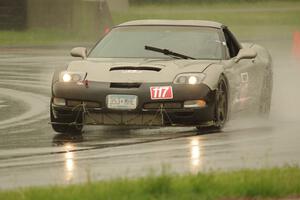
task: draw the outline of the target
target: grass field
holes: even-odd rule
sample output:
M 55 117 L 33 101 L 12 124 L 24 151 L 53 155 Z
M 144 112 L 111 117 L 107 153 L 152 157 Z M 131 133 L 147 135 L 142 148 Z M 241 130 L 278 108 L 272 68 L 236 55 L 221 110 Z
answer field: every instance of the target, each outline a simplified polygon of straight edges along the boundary
M 99 199 L 107 200 L 136 199 L 136 200 L 147 199 L 185 199 L 189 200 L 194 199 L 208 200 L 227 199 L 273 199 L 289 197 L 300 197 L 300 167 L 285 167 L 280 168 L 253 170 L 244 170 L 233 172 L 212 172 L 204 174 L 200 173 L 196 175 L 170 175 L 166 173 L 160 176 L 156 177 L 151 176 L 143 178 L 133 179 L 120 179 L 111 181 L 90 183 L 60 187 L 56 186 L 41 188 L 36 188 L 20 189 L 9 191 L 0 191 L 0 199 L 7 200 L 28 200 L 32 199 L 55 200 L 101 200 Z
M 300 1 L 266 1 L 248 2 L 232 3 L 188 4 L 152 4 L 138 5 L 130 7 L 129 11 L 116 13 L 113 13 L 114 22 L 117 24 L 125 21 L 137 19 L 188 19 L 211 20 L 218 21 L 227 25 L 242 39 L 268 37 L 281 38 L 279 39 L 290 37 L 292 32 L 296 30 L 300 30 Z
M 221 22 L 229 26 L 236 35 L 243 40 L 262 39 L 291 39 L 293 31 L 300 31 L 300 1 L 281 1 L 272 0 L 268 1 L 257 1 L 255 2 L 243 1 L 227 3 L 193 3 L 187 4 L 181 3 L 173 4 L 144 4 L 134 5 L 124 12 L 113 12 L 112 14 L 115 25 L 125 21 L 139 19 L 196 19 L 213 20 Z M 11 31 L 0 31 L 0 45 L 52 45 L 83 42 L 95 42 L 98 38 L 83 36 L 79 34 L 66 32 L 62 30 L 56 30 L 53 28 L 50 30 L 44 30 L 36 29 L 23 32 Z

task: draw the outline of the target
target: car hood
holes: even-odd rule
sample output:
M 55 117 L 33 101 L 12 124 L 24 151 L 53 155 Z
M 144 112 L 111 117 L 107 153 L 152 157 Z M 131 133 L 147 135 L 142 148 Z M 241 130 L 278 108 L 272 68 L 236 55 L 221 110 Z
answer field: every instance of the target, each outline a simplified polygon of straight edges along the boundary
M 162 59 L 113 59 L 103 58 L 101 59 L 91 59 L 76 61 L 71 62 L 68 67 L 67 71 L 78 72 L 87 72 L 87 80 L 91 81 L 106 82 L 172 82 L 177 75 L 181 73 L 192 72 L 202 72 L 209 66 L 215 63 L 221 63 L 217 60 L 180 60 L 168 59 L 170 60 Z

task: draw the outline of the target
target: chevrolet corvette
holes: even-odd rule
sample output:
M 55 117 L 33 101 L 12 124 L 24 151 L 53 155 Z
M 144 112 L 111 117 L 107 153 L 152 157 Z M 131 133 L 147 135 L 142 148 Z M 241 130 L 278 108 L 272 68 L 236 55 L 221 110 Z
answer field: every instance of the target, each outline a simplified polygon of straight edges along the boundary
M 272 88 L 272 59 L 267 50 L 258 44 L 250 43 L 240 43 L 228 27 L 218 22 L 194 20 L 138 20 L 124 23 L 113 27 L 89 52 L 83 47 L 78 47 L 71 50 L 72 56 L 81 58 L 56 71 L 53 76 L 50 107 L 50 115 L 52 127 L 56 132 L 65 133 L 81 132 L 84 125 L 109 125 L 132 126 L 194 126 L 200 130 L 208 127 L 218 130 L 222 129 L 229 118 L 238 113 L 250 111 L 266 117 L 270 112 Z

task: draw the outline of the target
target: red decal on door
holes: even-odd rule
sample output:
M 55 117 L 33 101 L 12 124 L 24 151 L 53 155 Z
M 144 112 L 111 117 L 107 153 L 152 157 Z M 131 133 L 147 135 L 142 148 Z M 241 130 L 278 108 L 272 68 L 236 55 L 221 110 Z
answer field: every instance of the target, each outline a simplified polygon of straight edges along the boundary
M 152 100 L 165 99 L 173 99 L 173 94 L 172 87 L 170 86 L 158 86 L 156 87 L 150 87 L 151 98 Z

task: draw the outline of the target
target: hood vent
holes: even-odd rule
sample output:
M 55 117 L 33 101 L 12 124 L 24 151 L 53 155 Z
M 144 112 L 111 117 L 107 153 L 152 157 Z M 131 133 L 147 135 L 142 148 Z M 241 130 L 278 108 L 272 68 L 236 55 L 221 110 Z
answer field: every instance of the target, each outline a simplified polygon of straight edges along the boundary
M 133 88 L 139 88 L 141 85 L 141 83 L 110 83 L 110 88 L 122 88 L 126 89 Z
M 109 70 L 112 71 L 153 71 L 158 72 L 162 69 L 157 67 L 143 66 L 136 67 L 130 66 L 121 66 L 119 67 L 113 67 Z

